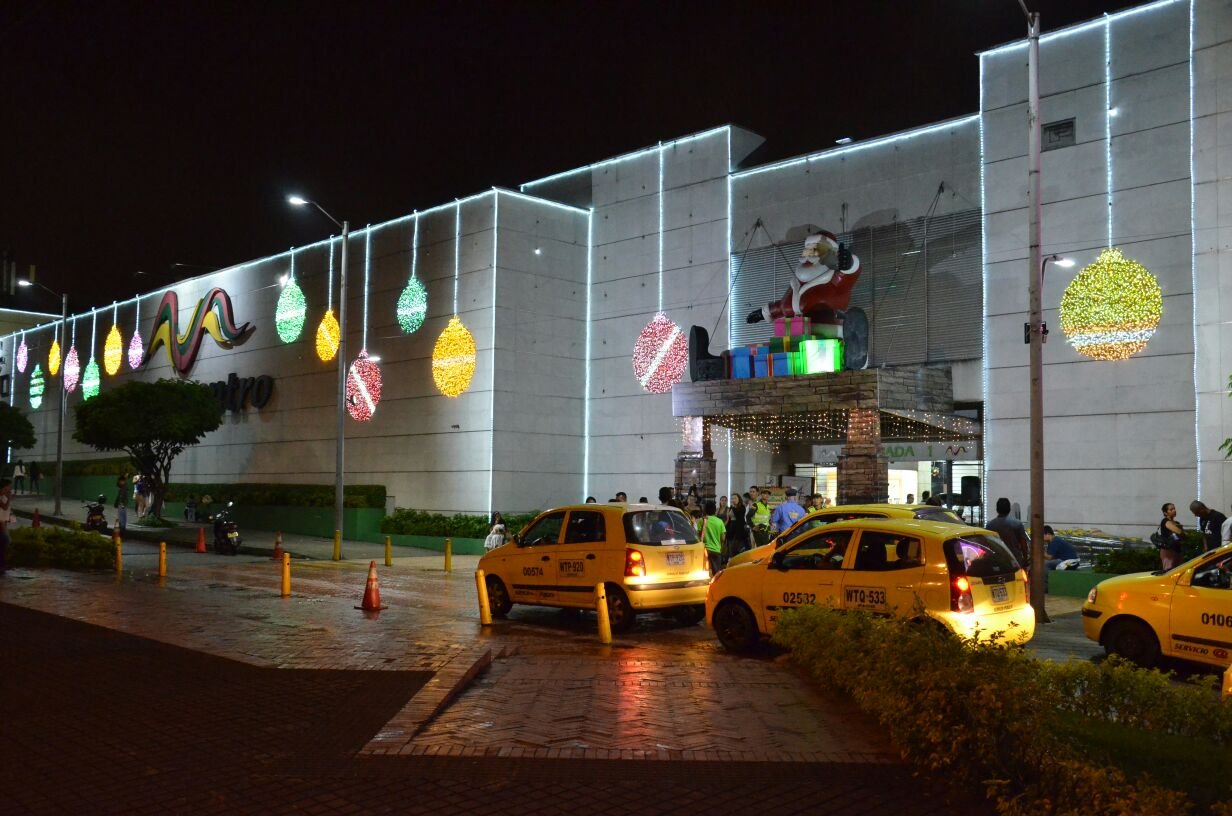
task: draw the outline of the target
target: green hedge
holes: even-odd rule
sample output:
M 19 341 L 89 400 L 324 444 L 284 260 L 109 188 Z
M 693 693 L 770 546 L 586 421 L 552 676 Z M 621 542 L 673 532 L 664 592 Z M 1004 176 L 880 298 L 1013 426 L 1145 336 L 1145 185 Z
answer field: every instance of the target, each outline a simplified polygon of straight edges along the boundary
M 131 474 L 135 469 L 128 457 L 114 457 L 110 458 L 74 460 L 64 461 L 64 469 L 65 477 L 96 476 L 110 476 L 114 479 L 122 472 Z M 46 486 L 48 480 L 54 480 L 56 469 L 56 461 L 38 461 L 40 476 Z M 10 465 L 5 473 L 11 474 L 12 466 Z M 27 471 L 33 462 L 26 462 Z M 21 457 L 15 457 L 14 463 Z
M 93 533 L 86 533 L 58 527 L 44 527 L 36 528 L 25 527 L 10 529 L 11 543 L 8 560 L 10 566 L 29 567 L 49 567 L 84 570 L 110 568 L 114 563 L 114 547 L 110 540 Z
M 910 763 L 964 792 L 987 790 L 1004 815 L 1192 813 L 1195 804 L 1217 814 L 1226 812 L 1217 802 L 1232 797 L 1231 776 L 1183 777 L 1181 791 L 1160 785 L 1154 769 L 1185 764 L 1185 756 L 1158 755 L 1166 737 L 1188 740 L 1194 753 L 1209 753 L 1226 767 L 1232 736 L 1232 705 L 1223 703 L 1213 689 L 1214 678 L 1183 686 L 1156 672 L 1144 671 L 1112 658 L 1101 664 L 1039 662 L 1021 650 L 967 643 L 934 626 L 810 606 L 785 614 L 774 639 L 792 650 L 792 658 L 826 686 L 848 692 L 862 709 L 878 720 Z M 1115 753 L 1096 763 L 1094 741 L 1113 726 L 1126 732 L 1122 742 L 1138 748 L 1137 766 L 1121 768 Z M 1075 728 L 1079 719 L 1093 724 L 1095 728 Z
M 397 508 L 394 513 L 382 520 L 381 533 L 426 536 L 449 536 L 484 539 L 490 531 L 489 517 L 485 515 L 464 515 L 458 514 L 451 516 L 404 508 Z M 512 514 L 504 516 L 507 531 L 510 535 L 521 530 L 537 516 L 538 511 L 526 514 Z
M 245 507 L 274 506 L 301 507 L 334 507 L 335 489 L 333 485 L 278 484 L 257 483 L 223 484 L 189 483 L 175 483 L 169 486 L 165 499 L 169 502 L 185 502 L 190 495 L 199 499 L 203 495 L 209 495 L 215 505 L 229 501 Z M 345 485 L 344 490 L 344 506 L 350 508 L 374 508 L 384 510 L 386 494 L 384 485 Z
M 1094 572 L 1114 574 L 1126 574 L 1159 570 L 1161 566 L 1159 550 L 1153 547 L 1138 547 L 1122 546 L 1119 550 L 1097 554 L 1094 560 Z M 1188 529 L 1182 551 L 1182 560 L 1189 560 L 1203 552 L 1204 542 L 1202 533 Z

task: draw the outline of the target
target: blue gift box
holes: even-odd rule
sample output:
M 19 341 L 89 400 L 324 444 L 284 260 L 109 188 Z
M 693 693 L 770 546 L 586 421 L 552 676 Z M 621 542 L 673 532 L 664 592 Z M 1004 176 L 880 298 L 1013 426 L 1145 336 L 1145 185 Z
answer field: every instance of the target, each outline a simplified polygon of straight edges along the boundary
M 792 371 L 789 353 L 781 352 L 771 354 L 772 366 L 772 376 L 777 377 L 786 377 L 792 375 Z
M 753 364 L 753 373 L 755 378 L 765 378 L 769 376 L 769 356 L 764 355 L 756 355 L 752 358 Z
M 730 351 L 730 376 L 733 378 L 750 378 L 752 375 L 752 362 L 753 356 L 751 351 L 746 348 L 735 348 Z

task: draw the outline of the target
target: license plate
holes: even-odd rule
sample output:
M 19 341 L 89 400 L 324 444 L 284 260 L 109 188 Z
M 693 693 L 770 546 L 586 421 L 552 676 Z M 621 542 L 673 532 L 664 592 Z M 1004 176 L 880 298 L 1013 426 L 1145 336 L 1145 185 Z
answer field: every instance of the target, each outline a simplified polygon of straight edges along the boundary
M 239 536 L 238 532 L 228 532 L 228 538 L 238 538 Z
M 666 555 L 666 562 L 668 566 L 685 566 L 686 562 L 685 553 L 681 552 L 668 552 Z
M 994 603 L 1002 603 L 1008 601 L 1008 588 L 1003 584 L 999 585 L 993 585 L 991 588 L 991 596 Z

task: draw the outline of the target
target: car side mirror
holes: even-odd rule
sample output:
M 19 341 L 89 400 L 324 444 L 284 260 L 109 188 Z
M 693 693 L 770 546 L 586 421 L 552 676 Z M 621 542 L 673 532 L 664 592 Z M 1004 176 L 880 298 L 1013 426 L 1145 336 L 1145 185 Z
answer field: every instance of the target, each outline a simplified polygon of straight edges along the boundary
M 769 565 L 771 569 L 780 570 L 785 570 L 786 568 L 784 564 L 785 553 L 781 551 L 773 553 Z
M 1180 586 L 1188 587 L 1192 585 L 1194 574 L 1194 569 L 1191 568 L 1184 571 L 1180 577 L 1178 578 L 1177 585 Z

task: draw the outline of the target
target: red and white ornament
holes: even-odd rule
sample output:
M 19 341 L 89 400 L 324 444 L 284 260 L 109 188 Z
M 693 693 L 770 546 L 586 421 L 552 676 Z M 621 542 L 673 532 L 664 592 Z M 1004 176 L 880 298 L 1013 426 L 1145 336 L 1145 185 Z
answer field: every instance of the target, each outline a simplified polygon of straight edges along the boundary
M 366 350 L 363 350 L 349 368 L 346 385 L 346 395 L 347 409 L 351 417 L 358 421 L 367 421 L 371 419 L 380 400 L 382 383 L 381 372 L 376 362 L 370 359 Z
M 65 390 L 70 393 L 74 391 L 80 379 L 81 369 L 79 357 L 74 344 L 70 349 L 65 359 L 64 365 L 63 382 Z
M 16 352 L 16 363 L 17 369 L 20 373 L 24 373 L 28 364 L 28 347 L 23 336 Z
M 634 346 L 633 361 L 634 372 L 641 386 L 648 392 L 658 394 L 669 392 L 674 384 L 682 380 L 688 360 L 688 340 L 680 327 L 660 311 L 641 332 Z

